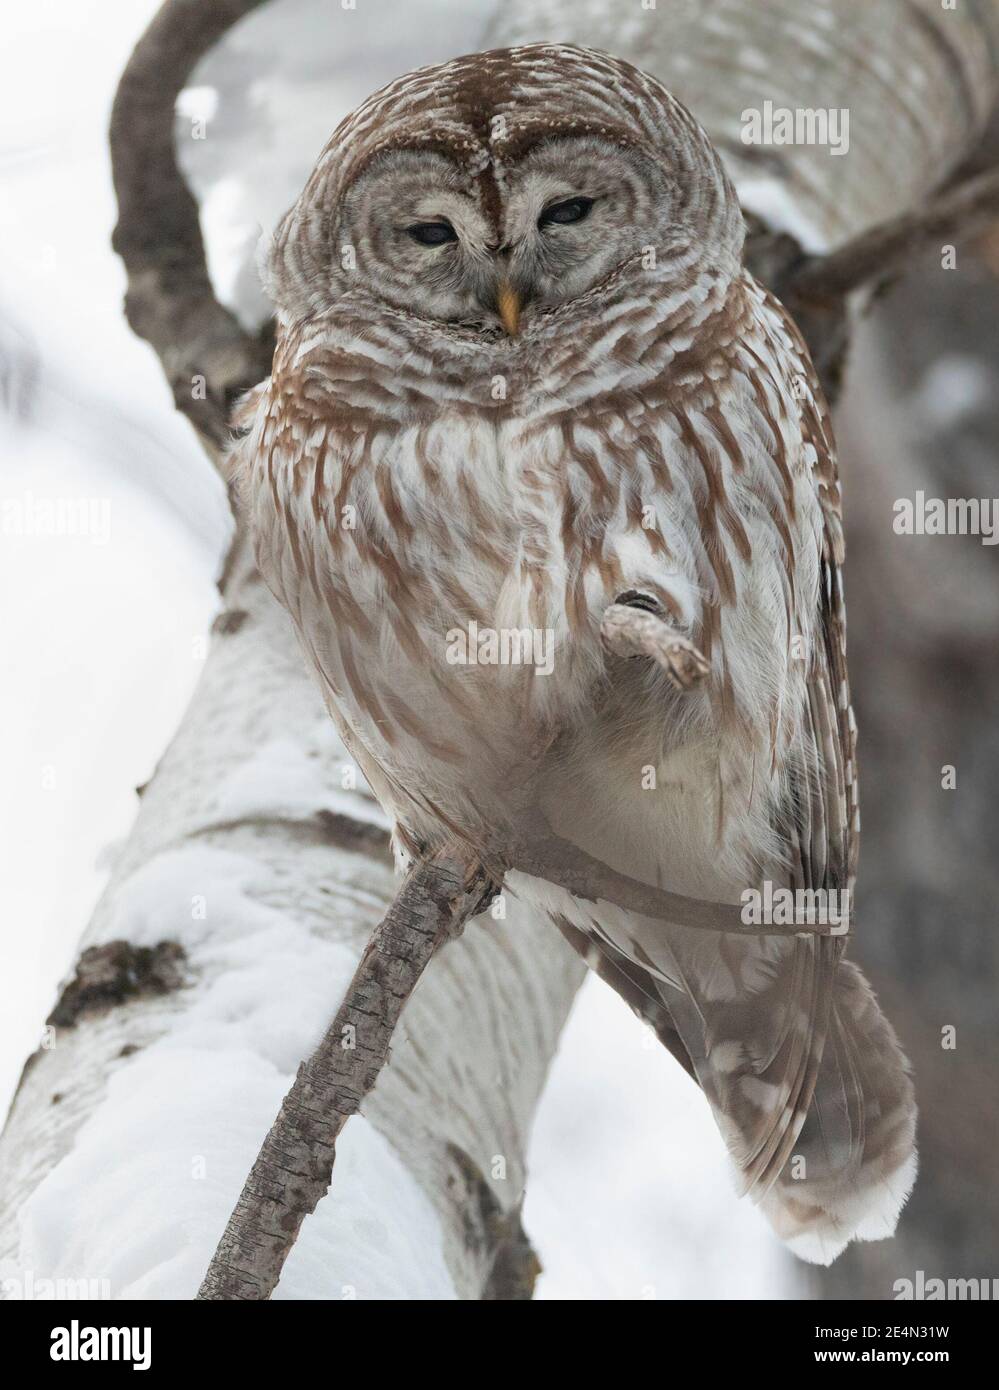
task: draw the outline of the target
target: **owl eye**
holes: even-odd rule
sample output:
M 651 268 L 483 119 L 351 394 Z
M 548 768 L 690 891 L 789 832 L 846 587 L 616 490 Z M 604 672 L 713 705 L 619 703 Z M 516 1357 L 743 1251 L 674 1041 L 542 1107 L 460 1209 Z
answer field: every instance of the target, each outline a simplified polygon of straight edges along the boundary
M 552 205 L 544 210 L 538 221 L 539 229 L 551 225 L 565 225 L 582 221 L 587 217 L 594 203 L 594 199 L 585 197 L 579 197 Z
M 457 241 L 457 234 L 449 223 L 441 221 L 420 223 L 414 224 L 406 229 L 408 235 L 421 245 L 428 246 L 437 246 L 449 242 Z

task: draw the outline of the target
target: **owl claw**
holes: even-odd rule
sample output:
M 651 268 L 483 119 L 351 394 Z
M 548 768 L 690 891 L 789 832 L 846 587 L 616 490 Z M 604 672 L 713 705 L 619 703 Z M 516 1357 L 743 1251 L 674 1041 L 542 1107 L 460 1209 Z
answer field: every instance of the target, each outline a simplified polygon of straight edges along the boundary
M 606 650 L 613 655 L 625 658 L 644 656 L 654 659 L 664 671 L 674 688 L 680 691 L 690 691 L 703 681 L 710 669 L 708 661 L 692 642 L 680 634 L 663 619 L 654 613 L 622 603 L 609 605 L 601 624 L 601 639 Z
M 693 689 L 703 681 L 708 674 L 710 669 L 708 662 L 699 650 L 687 639 L 673 633 L 658 647 L 650 652 L 663 668 L 675 688 L 683 691 Z

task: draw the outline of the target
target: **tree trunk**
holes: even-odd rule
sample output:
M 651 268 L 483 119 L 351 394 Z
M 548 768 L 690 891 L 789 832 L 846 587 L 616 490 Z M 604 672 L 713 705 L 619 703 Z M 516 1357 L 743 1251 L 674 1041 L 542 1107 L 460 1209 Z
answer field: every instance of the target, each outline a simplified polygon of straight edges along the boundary
M 740 0 L 652 0 L 651 8 L 631 0 L 508 0 L 488 36 L 492 46 L 559 40 L 605 49 L 653 73 L 692 110 L 718 147 L 737 185 L 744 206 L 774 228 L 792 232 L 809 250 L 830 246 L 909 207 L 948 175 L 983 129 L 995 100 L 999 17 L 994 0 L 959 0 L 953 11 L 934 0 Z M 762 109 L 766 101 L 791 110 L 848 109 L 850 147 L 840 156 L 817 144 L 744 144 L 744 111 Z
M 135 828 L 84 938 L 82 960 L 51 1015 L 50 1045 L 30 1058 L 0 1145 L 5 1210 L 0 1251 L 36 1277 L 107 1278 L 114 1296 L 193 1297 L 246 1174 L 292 1075 L 332 1016 L 362 949 L 397 888 L 384 821 L 370 794 L 342 787 L 353 767 L 312 687 L 287 621 L 249 565 L 236 558 L 202 680 L 177 735 L 144 791 Z M 536 1265 L 519 1223 L 525 1145 L 536 1100 L 583 969 L 550 926 L 535 922 L 507 896 L 505 922 L 486 914 L 440 952 L 408 1006 L 386 1070 L 341 1142 L 335 1181 L 288 1261 L 278 1295 L 297 1297 L 516 1297 L 530 1292 Z

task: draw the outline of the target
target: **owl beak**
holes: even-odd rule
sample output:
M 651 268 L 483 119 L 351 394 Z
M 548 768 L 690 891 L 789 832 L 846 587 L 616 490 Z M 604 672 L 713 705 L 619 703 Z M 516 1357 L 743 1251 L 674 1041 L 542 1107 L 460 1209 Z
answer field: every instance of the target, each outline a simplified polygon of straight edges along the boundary
M 499 285 L 497 292 L 497 306 L 500 318 L 507 334 L 512 337 L 518 335 L 521 309 L 521 295 L 504 279 Z

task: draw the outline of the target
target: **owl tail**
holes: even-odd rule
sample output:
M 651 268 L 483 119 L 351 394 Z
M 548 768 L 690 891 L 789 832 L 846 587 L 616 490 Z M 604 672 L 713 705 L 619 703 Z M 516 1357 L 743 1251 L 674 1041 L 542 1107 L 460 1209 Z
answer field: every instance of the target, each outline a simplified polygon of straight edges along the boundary
M 850 1241 L 891 1237 L 915 1177 L 915 1102 L 908 1067 L 894 1034 L 859 969 L 841 956 L 842 941 L 800 938 L 771 965 L 775 989 L 761 992 L 764 1009 L 693 992 L 664 991 L 676 1030 L 692 1055 L 694 1070 L 740 1174 L 742 1188 L 759 1204 L 776 1232 L 801 1259 L 829 1265 Z
M 823 938 L 725 942 L 708 933 L 671 934 L 670 947 L 658 932 L 659 960 L 642 965 L 622 954 L 603 937 L 583 932 L 556 918 L 562 931 L 596 972 L 655 1030 L 661 1041 L 702 1087 L 739 1174 L 741 1189 L 758 1202 L 777 1234 L 804 1260 L 828 1265 L 850 1241 L 889 1238 L 915 1178 L 915 1100 L 906 1059 L 865 978 L 853 963 L 842 959 L 842 940 Z M 724 974 L 708 962 L 727 952 L 732 971 L 755 992 L 728 990 Z
M 861 971 L 850 961 L 839 962 L 825 1040 L 813 1095 L 790 1158 L 759 1204 L 776 1232 L 801 1259 L 828 1266 L 851 1240 L 878 1240 L 893 1236 L 900 1211 L 914 1184 L 917 1166 L 915 1143 L 916 1105 L 908 1064 L 896 1037 Z

